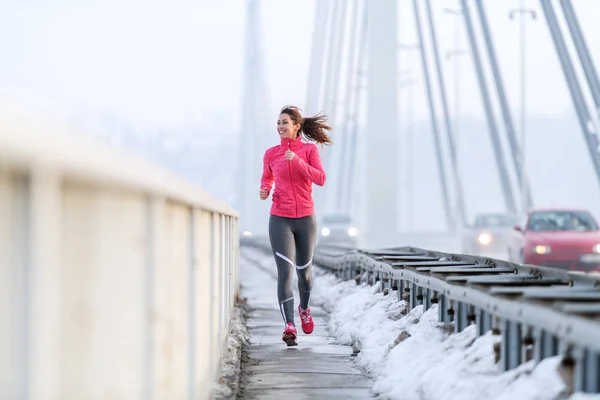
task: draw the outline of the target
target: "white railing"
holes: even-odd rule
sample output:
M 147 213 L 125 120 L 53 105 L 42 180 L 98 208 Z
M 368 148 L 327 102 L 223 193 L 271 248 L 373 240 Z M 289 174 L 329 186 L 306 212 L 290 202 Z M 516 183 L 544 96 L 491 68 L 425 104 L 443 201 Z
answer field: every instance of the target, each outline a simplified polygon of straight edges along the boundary
M 159 168 L 103 147 L 80 135 L 72 135 L 63 127 L 0 112 L 0 399 L 207 399 L 218 373 L 220 358 L 226 344 L 230 315 L 238 290 L 238 262 L 239 244 L 236 212 L 227 205 Z

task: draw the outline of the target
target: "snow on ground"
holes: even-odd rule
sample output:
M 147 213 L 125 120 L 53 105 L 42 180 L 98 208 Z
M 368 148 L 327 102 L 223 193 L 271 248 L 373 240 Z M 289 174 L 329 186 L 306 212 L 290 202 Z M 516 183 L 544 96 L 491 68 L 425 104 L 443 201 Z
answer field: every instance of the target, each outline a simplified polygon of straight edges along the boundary
M 493 400 L 545 400 L 564 399 L 566 387 L 558 373 L 560 357 L 548 358 L 536 366 L 531 361 L 511 371 L 503 372 L 499 364 L 495 363 L 494 345 L 501 338 L 490 333 L 478 338 L 475 326 L 471 326 L 460 333 L 449 335 L 438 322 L 437 305 L 424 312 L 422 306 L 418 306 L 405 315 L 407 303 L 398 300 L 397 291 L 385 296 L 378 292 L 378 286 L 358 285 L 353 281 L 342 281 L 318 268 L 313 268 L 314 281 L 311 302 L 325 308 L 331 315 L 327 328 L 339 343 L 352 346 L 361 351 L 356 358 L 357 365 L 374 379 L 373 392 L 383 399 L 424 400 Z M 273 258 L 257 250 L 244 249 L 245 254 L 257 261 L 262 269 L 277 276 Z M 575 393 L 568 400 L 599 400 L 600 396 L 587 396 Z
M 358 285 L 353 281 L 341 281 L 329 274 L 319 271 L 313 291 L 313 301 L 323 305 L 331 312 L 328 328 L 338 341 L 361 350 L 355 362 L 375 380 L 373 391 L 382 398 L 411 400 L 476 399 L 493 399 L 548 400 L 563 397 L 563 392 L 566 388 L 557 371 L 560 357 L 546 359 L 534 368 L 533 362 L 525 364 L 514 370 L 503 372 L 495 361 L 494 344 L 501 339 L 490 333 L 478 338 L 474 324 L 458 334 L 448 335 L 438 322 L 437 304 L 423 313 L 423 306 L 418 306 L 403 316 L 407 306 L 405 301 L 398 301 L 397 292 L 392 292 L 386 296 L 378 292 L 379 286 Z
M 233 399 L 237 398 L 237 391 L 239 387 L 239 380 L 242 357 L 242 349 L 248 344 L 249 338 L 249 334 L 245 324 L 245 303 L 241 300 L 234 308 L 230 323 L 230 331 L 228 337 L 228 347 L 226 352 L 221 359 L 221 375 L 218 382 L 216 382 L 213 392 L 213 398 L 218 399 L 232 398 Z

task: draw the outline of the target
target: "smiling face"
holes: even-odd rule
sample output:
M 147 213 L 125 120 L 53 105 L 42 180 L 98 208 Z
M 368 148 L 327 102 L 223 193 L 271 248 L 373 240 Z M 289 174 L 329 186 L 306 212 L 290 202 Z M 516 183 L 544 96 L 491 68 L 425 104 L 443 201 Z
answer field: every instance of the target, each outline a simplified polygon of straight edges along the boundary
M 290 115 L 285 113 L 281 113 L 277 121 L 277 128 L 280 139 L 296 139 L 300 128 L 300 123 L 294 123 L 294 122 Z

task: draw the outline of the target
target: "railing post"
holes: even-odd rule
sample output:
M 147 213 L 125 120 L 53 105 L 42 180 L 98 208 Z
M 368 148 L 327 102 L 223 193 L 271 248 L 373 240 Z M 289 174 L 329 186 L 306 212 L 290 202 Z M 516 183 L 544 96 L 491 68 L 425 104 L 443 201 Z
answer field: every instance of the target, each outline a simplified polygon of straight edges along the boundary
M 144 398 L 151 400 L 155 398 L 154 394 L 156 374 L 155 368 L 156 350 L 157 346 L 155 333 L 156 329 L 155 317 L 158 312 L 156 301 L 156 295 L 157 285 L 156 276 L 159 265 L 163 256 L 164 236 L 164 210 L 165 203 L 164 199 L 157 196 L 149 196 L 147 200 L 146 229 L 147 234 L 146 241 L 144 275 L 145 279 L 143 293 L 144 291 L 144 304 L 143 308 L 145 328 L 142 340 L 144 353 L 144 364 L 142 370 L 142 383 L 143 387 L 142 391 Z
M 196 340 L 197 334 L 196 321 L 196 281 L 197 277 L 196 270 L 197 251 L 196 246 L 196 224 L 194 208 L 189 206 L 188 213 L 188 247 L 189 254 L 188 291 L 188 333 L 189 337 L 188 362 L 188 398 L 192 400 L 196 398 L 196 354 Z
M 55 399 L 60 398 L 59 372 L 56 366 L 56 360 L 60 359 L 60 351 L 58 345 L 60 341 L 60 282 L 61 272 L 60 253 L 62 229 L 62 202 L 61 179 L 57 171 L 47 168 L 38 167 L 31 171 L 29 182 L 28 220 L 29 242 L 27 259 L 29 264 L 24 270 L 25 274 L 22 288 L 29 288 L 25 292 L 28 301 L 23 318 L 29 318 L 22 336 L 23 342 L 28 348 L 23 355 L 23 386 L 20 391 L 24 398 L 40 399 L 44 398 Z
M 573 382 L 573 390 L 576 392 L 585 392 L 586 388 L 586 377 L 585 364 L 586 358 L 585 349 L 578 346 L 573 345 L 569 347 L 569 351 L 567 352 L 574 361 Z
M 423 296 L 423 310 L 424 312 L 428 310 L 431 306 L 431 299 L 430 290 L 426 288 L 422 290 Z
M 457 306 L 456 305 L 456 301 L 448 297 L 446 297 L 447 302 L 447 306 L 446 311 L 447 321 L 445 322 L 454 323 L 455 321 L 455 315 Z
M 479 336 L 483 336 L 491 329 L 492 321 L 492 315 L 488 313 L 485 309 L 481 308 L 476 311 L 476 323 Z
M 600 356 L 599 354 L 588 349 L 585 349 L 585 386 L 584 391 L 588 393 L 600 393 Z
M 31 225 L 30 189 L 29 180 L 25 175 L 5 173 L 0 169 L 0 215 L 6 223 L 0 233 L 0 251 L 0 268 L 1 288 L 0 295 L 2 300 L 0 304 L 0 321 L 5 329 L 0 330 L 0 350 L 0 384 L 1 394 L 7 398 L 27 398 L 30 394 L 30 357 L 28 349 L 30 345 L 30 307 L 31 289 L 30 274 L 31 266 L 28 258 L 31 243 L 29 241 Z M 7 337 L 2 336 L 7 333 Z
M 468 325 L 468 311 L 467 304 L 456 300 L 456 311 L 455 326 L 456 332 L 460 332 L 464 330 Z
M 505 319 L 502 323 L 502 332 L 501 355 L 503 370 L 507 370 L 515 368 L 521 363 L 522 342 L 521 325 L 519 323 Z
M 219 315 L 219 299 L 220 293 L 219 276 L 220 254 L 220 234 L 219 215 L 216 213 L 212 213 L 210 226 L 211 232 L 211 261 L 210 265 L 211 273 L 211 304 L 211 319 L 213 329 L 211 333 L 211 370 L 217 370 L 218 362 L 217 356 L 219 353 L 220 340 L 219 335 L 220 322 Z
M 449 320 L 447 311 L 448 305 L 448 299 L 446 295 L 442 293 L 438 294 L 438 318 L 439 322 L 449 322 Z

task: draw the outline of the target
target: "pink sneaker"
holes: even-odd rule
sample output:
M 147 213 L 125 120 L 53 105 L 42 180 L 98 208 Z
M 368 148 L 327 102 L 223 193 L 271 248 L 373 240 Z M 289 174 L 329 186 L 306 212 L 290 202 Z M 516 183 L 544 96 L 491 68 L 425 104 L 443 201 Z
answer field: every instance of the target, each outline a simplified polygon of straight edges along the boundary
M 301 321 L 302 329 L 305 334 L 310 334 L 313 332 L 314 326 L 314 322 L 310 313 L 310 308 L 304 311 L 303 312 L 298 304 L 298 310 Z
M 288 345 L 286 346 L 296 346 L 297 344 L 296 339 L 297 335 L 297 331 L 292 322 L 288 323 L 287 322 L 286 328 L 282 336 L 282 340 Z

